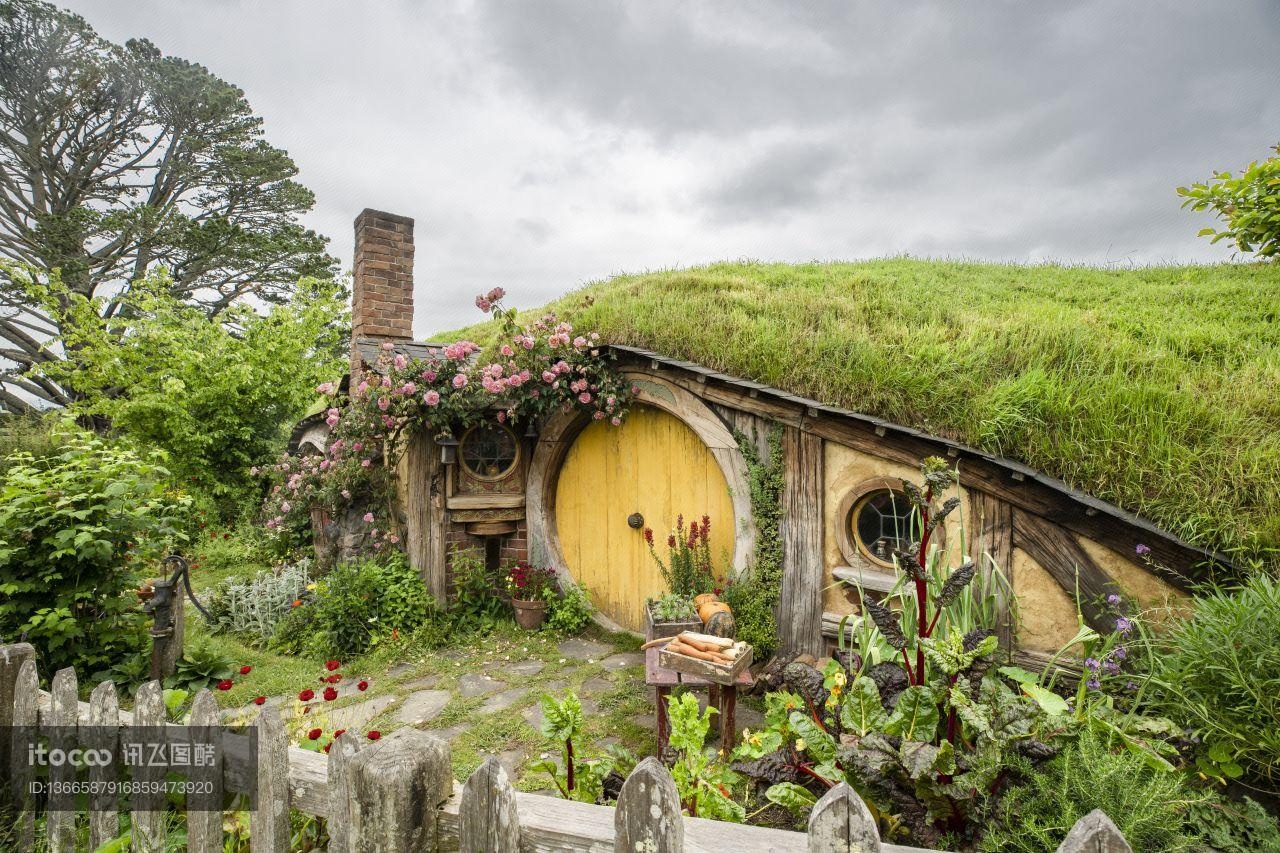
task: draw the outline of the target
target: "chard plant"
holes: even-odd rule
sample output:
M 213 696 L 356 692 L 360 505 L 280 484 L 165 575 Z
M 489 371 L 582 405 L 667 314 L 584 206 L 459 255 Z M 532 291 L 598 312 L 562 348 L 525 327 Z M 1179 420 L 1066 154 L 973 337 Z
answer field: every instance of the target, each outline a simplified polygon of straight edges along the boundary
M 604 782 L 615 764 L 612 759 L 583 760 L 579 757 L 575 743 L 582 735 L 582 707 L 579 698 L 571 691 L 566 691 L 564 698 L 558 701 L 547 693 L 539 699 L 543 716 L 541 731 L 544 736 L 560 746 L 561 762 L 548 759 L 532 763 L 529 770 L 547 772 L 562 798 L 595 804 L 604 795 Z
M 732 797 L 732 786 L 738 782 L 738 776 L 706 748 L 705 741 L 710 729 L 711 717 L 718 711 L 710 707 L 700 712 L 697 697 L 690 692 L 668 698 L 668 717 L 671 728 L 669 743 L 676 756 L 672 769 L 672 774 L 684 811 L 691 816 L 738 822 L 745 820 L 744 806 Z

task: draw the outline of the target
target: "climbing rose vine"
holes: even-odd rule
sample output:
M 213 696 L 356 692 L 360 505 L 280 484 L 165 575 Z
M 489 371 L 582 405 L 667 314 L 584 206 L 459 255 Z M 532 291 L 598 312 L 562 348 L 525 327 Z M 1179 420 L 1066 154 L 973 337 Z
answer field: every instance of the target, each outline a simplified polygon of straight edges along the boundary
M 376 547 L 399 542 L 386 520 L 394 485 L 391 473 L 397 455 L 405 446 L 404 437 L 421 432 L 439 438 L 458 435 L 496 409 L 497 421 L 517 425 L 534 425 L 554 413 L 576 411 L 619 426 L 625 418 L 634 393 L 615 368 L 612 354 L 601 348 L 598 333 L 581 333 L 551 312 L 525 327 L 518 323 L 516 310 L 502 307 L 505 290 L 497 287 L 475 299 L 476 307 L 492 316 L 500 328 L 495 352 L 484 353 L 475 342 L 461 341 L 444 346 L 425 359 L 410 358 L 385 342 L 376 363 L 346 397 L 330 382 L 316 388 L 326 399 L 325 421 L 330 428 L 330 444 L 323 456 L 282 457 L 275 465 L 256 473 L 272 480 L 264 510 L 267 528 L 281 532 L 298 528 L 316 506 L 334 512 L 361 502 L 370 508 L 364 518 Z

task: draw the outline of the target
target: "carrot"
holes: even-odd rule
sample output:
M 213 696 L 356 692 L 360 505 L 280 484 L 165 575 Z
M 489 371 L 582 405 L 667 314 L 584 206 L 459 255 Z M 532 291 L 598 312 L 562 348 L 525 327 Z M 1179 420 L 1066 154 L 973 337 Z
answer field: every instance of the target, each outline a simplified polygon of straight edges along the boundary
M 720 656 L 685 645 L 677 640 L 672 642 L 667 646 L 667 650 L 672 651 L 690 657 L 718 664 L 723 664 L 727 662 Z
M 700 643 L 713 645 L 720 649 L 728 648 L 734 645 L 734 640 L 701 633 L 686 631 L 680 635 L 680 639 L 685 642 L 692 640 Z
M 657 638 L 647 642 L 642 645 L 641 650 L 647 650 L 654 647 L 664 645 L 676 639 L 675 637 L 666 637 L 662 638 Z

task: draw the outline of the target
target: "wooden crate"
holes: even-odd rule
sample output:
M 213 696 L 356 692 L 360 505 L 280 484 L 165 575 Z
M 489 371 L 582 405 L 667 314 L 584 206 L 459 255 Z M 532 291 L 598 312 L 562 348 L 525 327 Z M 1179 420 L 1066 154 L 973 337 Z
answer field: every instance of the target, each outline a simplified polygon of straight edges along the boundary
M 738 675 L 751 665 L 754 650 L 749 646 L 732 664 L 722 665 L 670 651 L 665 647 L 659 649 L 659 666 L 679 672 L 696 676 L 722 685 L 734 685 Z
M 676 636 L 684 631 L 701 632 L 704 624 L 695 616 L 690 620 L 671 622 L 655 622 L 650 608 L 646 604 L 645 611 L 645 641 L 662 638 Z

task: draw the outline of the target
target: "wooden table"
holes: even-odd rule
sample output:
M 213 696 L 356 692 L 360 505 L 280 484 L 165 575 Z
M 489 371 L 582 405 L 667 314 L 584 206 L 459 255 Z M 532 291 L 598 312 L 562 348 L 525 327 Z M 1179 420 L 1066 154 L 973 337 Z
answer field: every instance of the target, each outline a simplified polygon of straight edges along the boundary
M 665 668 L 659 665 L 658 658 L 659 649 L 655 647 L 645 651 L 645 685 L 654 688 L 657 725 L 657 751 L 660 756 L 668 748 L 670 732 L 667 700 L 673 687 L 679 685 L 695 689 L 708 688 L 708 705 L 719 710 L 719 729 L 721 746 L 728 748 L 736 739 L 735 711 L 738 687 L 753 687 L 754 679 L 748 667 L 741 672 L 733 685 L 723 685 L 692 675 Z

